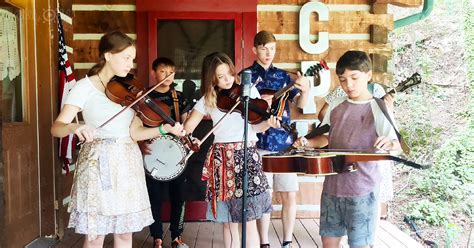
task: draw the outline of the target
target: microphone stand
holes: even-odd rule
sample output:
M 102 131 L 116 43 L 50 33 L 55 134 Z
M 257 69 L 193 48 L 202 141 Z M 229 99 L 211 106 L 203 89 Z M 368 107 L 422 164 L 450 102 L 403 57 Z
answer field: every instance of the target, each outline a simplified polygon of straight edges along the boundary
M 244 152 L 243 175 L 243 182 L 242 189 L 243 193 L 242 202 L 242 236 L 241 247 L 244 248 L 246 247 L 246 235 L 247 211 L 248 211 L 247 207 L 248 203 L 247 202 L 248 180 L 248 114 L 249 100 L 249 96 L 243 96 L 244 112 Z

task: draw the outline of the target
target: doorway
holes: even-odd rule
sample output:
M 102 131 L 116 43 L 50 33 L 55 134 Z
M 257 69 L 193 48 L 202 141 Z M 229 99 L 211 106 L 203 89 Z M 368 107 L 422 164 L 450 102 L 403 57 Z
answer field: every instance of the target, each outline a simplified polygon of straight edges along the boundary
M 4 238 L 3 243 L 8 247 L 22 247 L 40 235 L 40 218 L 39 179 L 38 160 L 36 98 L 36 83 L 34 51 L 34 39 L 26 39 L 29 35 L 33 36 L 34 19 L 30 18 L 25 18 L 25 14 L 35 10 L 31 1 L 9 1 L 13 3 L 2 2 L 0 6 L 0 22 L 2 32 L 0 32 L 0 53 L 2 57 L 0 64 L 1 100 L 1 116 L 2 126 L 1 135 L 2 163 L 0 167 L 0 206 L 2 217 L 2 229 L 1 234 Z
M 241 35 L 239 32 L 235 33 L 235 25 L 234 20 L 182 20 L 160 20 L 157 24 L 157 57 L 167 57 L 173 60 L 176 65 L 176 70 L 175 81 L 178 90 L 182 91 L 182 85 L 184 81 L 189 80 L 193 82 L 196 86 L 196 90 L 200 88 L 201 74 L 201 67 L 203 59 L 206 55 L 217 51 L 226 53 L 233 61 L 240 55 L 235 52 L 235 36 Z
M 242 65 L 242 50 L 235 47 L 240 48 L 242 37 L 242 15 L 235 13 L 196 13 L 167 13 L 155 12 L 148 15 L 149 38 L 149 65 L 158 57 L 167 57 L 174 61 L 176 65 L 175 88 L 187 95 L 191 93 L 186 91 L 188 87 L 183 91 L 184 80 L 193 85 L 194 91 L 191 95 L 198 99 L 199 95 L 202 62 L 204 57 L 213 52 L 225 52 L 241 69 Z M 187 221 L 192 220 L 204 220 L 207 204 L 204 200 L 206 189 L 206 183 L 201 181 L 201 175 L 204 159 L 208 146 L 203 148 L 191 159 L 193 163 L 188 162 L 188 168 L 186 168 L 186 181 L 184 187 L 184 197 L 187 201 L 185 217 Z M 197 137 L 202 136 L 212 128 L 212 125 L 200 125 L 193 135 Z M 168 204 L 164 204 L 163 219 L 165 220 L 169 218 Z M 195 157 L 200 157 L 201 164 L 194 161 Z M 154 80 L 150 75 L 149 81 Z
M 176 74 L 175 78 L 176 88 L 181 91 L 185 81 L 192 81 L 199 92 L 202 62 L 204 57 L 213 52 L 223 52 L 233 59 L 238 72 L 251 64 L 254 56 L 251 50 L 253 45 L 253 39 L 257 29 L 257 0 L 231 0 L 227 1 L 209 0 L 196 2 L 192 1 L 173 2 L 166 0 L 151 4 L 146 1 L 136 0 L 137 14 L 137 74 L 139 79 L 145 82 L 150 82 L 154 80 L 149 73 L 153 60 L 160 56 L 168 57 L 176 63 Z M 187 202 L 185 217 L 186 221 L 203 220 L 206 214 L 207 204 L 204 200 L 204 195 L 200 194 L 201 199 Z M 198 186 L 201 175 L 201 170 L 195 169 L 192 176 L 196 181 L 195 185 Z M 201 182 L 200 187 L 205 187 L 205 182 Z M 163 213 L 169 213 L 165 206 Z M 200 97 L 196 93 L 194 97 Z M 168 216 L 163 216 L 165 220 Z

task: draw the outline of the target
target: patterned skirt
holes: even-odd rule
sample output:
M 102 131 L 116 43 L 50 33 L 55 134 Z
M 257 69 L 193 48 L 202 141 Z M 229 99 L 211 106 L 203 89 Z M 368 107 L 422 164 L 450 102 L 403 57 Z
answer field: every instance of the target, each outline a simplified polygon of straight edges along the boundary
M 222 209 L 217 210 L 225 205 L 225 212 L 230 212 L 232 222 L 239 222 L 242 220 L 238 218 L 238 211 L 242 209 L 241 202 L 242 197 L 244 151 L 243 142 L 237 142 L 233 143 L 218 143 L 214 144 L 209 151 L 203 170 L 202 179 L 207 181 L 207 199 L 209 203 L 213 218 L 208 219 L 218 221 L 218 212 L 222 213 Z M 263 213 L 271 212 L 271 198 L 268 192 L 269 187 L 267 179 L 262 170 L 262 161 L 255 146 L 250 146 L 248 149 L 248 189 L 247 194 L 249 201 L 249 207 L 255 205 L 254 211 L 257 213 L 251 219 L 259 219 Z M 220 221 L 224 223 L 229 221 Z
M 75 233 L 87 234 L 89 239 L 93 240 L 99 235 L 105 235 L 111 233 L 119 234 L 139 231 L 153 222 L 145 180 L 142 156 L 137 144 L 129 138 L 119 138 L 117 139 L 96 139 L 92 142 L 84 144 L 80 152 L 71 192 L 71 201 L 67 211 L 71 213 L 68 228 L 75 228 Z

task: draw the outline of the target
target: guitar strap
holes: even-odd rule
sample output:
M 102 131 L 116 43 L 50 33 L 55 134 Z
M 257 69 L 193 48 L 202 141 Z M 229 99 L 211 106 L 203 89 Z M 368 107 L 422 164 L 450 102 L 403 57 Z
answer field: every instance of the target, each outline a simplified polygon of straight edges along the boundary
M 395 126 L 393 122 L 388 113 L 387 108 L 384 101 L 382 99 L 375 97 L 374 98 L 375 102 L 376 102 L 383 113 L 387 119 L 394 129 L 398 139 L 399 139 L 401 146 L 401 147 L 405 154 L 410 154 L 410 149 L 401 135 Z
M 173 102 L 175 113 L 175 119 L 177 122 L 181 122 L 180 118 L 179 101 L 176 90 L 173 87 L 172 90 L 172 94 Z
M 278 117 L 282 117 L 286 107 L 286 102 L 289 96 L 289 94 L 287 91 L 284 95 L 279 98 L 276 110 L 274 114 Z

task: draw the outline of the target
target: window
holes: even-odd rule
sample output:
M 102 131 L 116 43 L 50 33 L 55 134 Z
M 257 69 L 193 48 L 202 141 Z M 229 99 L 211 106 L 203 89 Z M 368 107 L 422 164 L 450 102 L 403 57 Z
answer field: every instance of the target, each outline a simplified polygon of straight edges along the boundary
M 176 65 L 176 77 L 177 89 L 181 91 L 182 83 L 186 80 L 190 80 L 194 82 L 199 90 L 200 83 L 202 62 L 204 57 L 213 52 L 224 52 L 234 61 L 234 20 L 159 20 L 157 23 L 157 54 L 161 57 L 163 56 L 172 59 Z
M 23 122 L 23 83 L 21 53 L 21 40 L 20 13 L 18 9 L 12 7 L 0 6 L 0 80 L 1 84 L 0 91 L 1 97 L 1 115 L 2 121 L 6 123 L 11 122 Z

